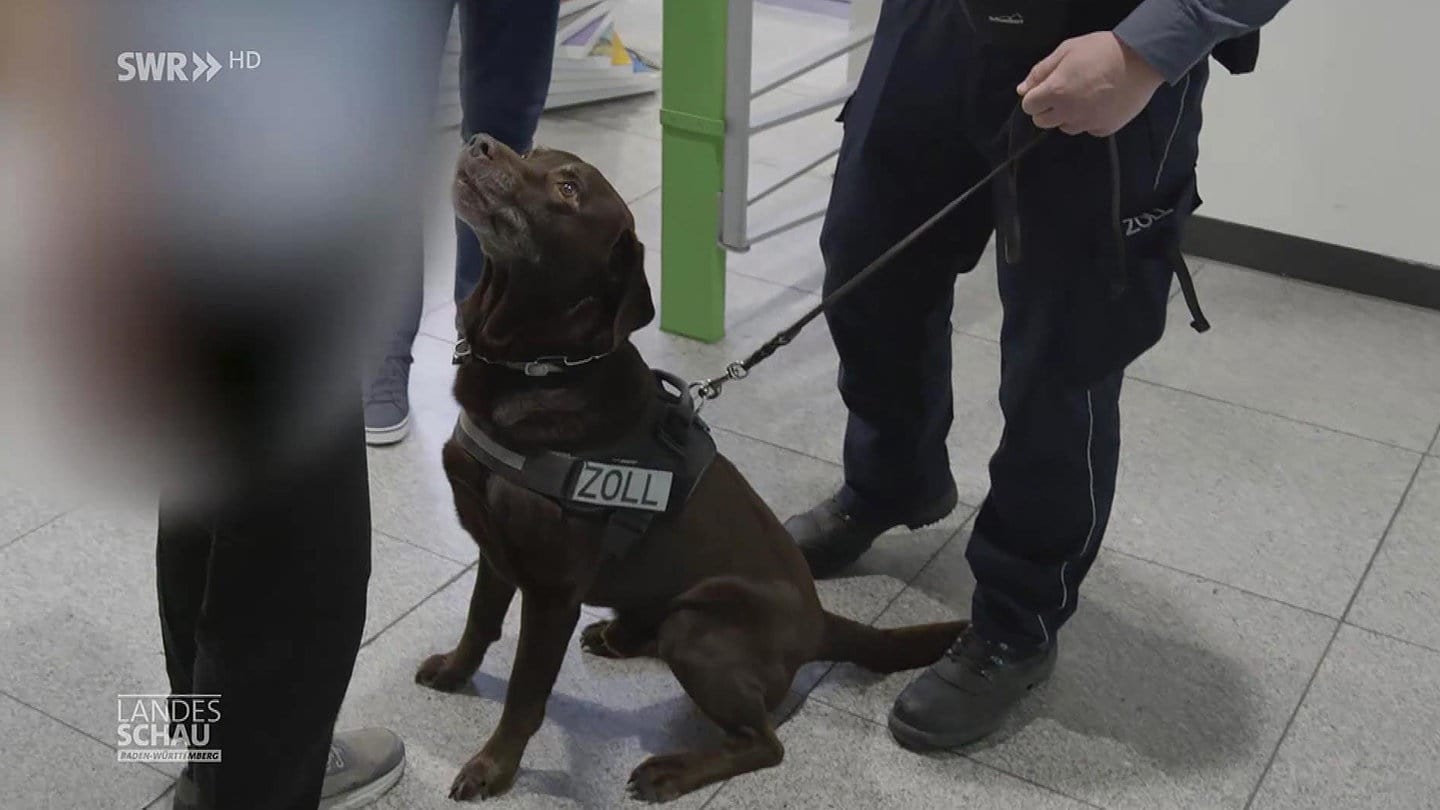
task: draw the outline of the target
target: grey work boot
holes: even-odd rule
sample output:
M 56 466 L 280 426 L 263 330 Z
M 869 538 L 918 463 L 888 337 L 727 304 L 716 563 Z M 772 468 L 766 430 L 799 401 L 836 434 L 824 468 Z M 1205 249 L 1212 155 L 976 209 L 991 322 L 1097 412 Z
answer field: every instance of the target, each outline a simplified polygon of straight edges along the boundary
M 410 411 L 408 393 L 409 373 L 412 360 L 408 352 L 387 356 L 367 383 L 364 395 L 364 411 L 366 442 L 372 446 L 383 446 L 398 443 L 408 435 Z
M 386 729 L 372 728 L 335 734 L 332 741 L 318 810 L 359 810 L 372 804 L 395 785 L 404 773 L 405 749 L 402 739 Z M 199 810 L 199 797 L 187 769 L 176 783 L 171 810 Z

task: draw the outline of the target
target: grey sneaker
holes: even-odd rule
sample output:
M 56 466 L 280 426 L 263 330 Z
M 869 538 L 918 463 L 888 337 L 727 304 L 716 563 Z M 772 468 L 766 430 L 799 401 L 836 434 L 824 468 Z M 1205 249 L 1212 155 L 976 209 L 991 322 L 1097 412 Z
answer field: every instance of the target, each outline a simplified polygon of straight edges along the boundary
M 391 731 L 380 727 L 337 733 L 332 741 L 322 795 L 318 810 L 354 810 L 371 805 L 397 783 L 403 774 L 405 762 L 405 747 L 403 741 Z
M 407 354 L 387 356 L 367 385 L 364 398 L 364 414 L 367 445 L 382 446 L 398 443 L 408 435 L 410 410 L 408 395 L 408 386 L 411 357 Z
M 332 740 L 321 797 L 317 810 L 357 810 L 375 802 L 398 782 L 404 772 L 405 750 L 403 742 L 397 735 L 385 729 L 373 728 L 335 734 Z M 172 799 L 172 810 L 199 810 L 198 794 L 187 769 L 177 782 Z

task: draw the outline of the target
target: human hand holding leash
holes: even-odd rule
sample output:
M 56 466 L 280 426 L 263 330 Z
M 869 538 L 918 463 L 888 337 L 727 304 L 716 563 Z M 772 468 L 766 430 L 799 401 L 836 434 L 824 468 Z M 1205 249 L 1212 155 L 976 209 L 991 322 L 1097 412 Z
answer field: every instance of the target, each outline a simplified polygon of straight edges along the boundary
M 1052 53 L 1035 66 L 1016 89 L 1022 97 L 1021 107 L 1040 129 L 1058 129 L 1070 135 L 1085 133 L 1100 137 L 1109 137 L 1134 119 L 1146 105 L 1163 80 L 1159 72 L 1111 32 L 1101 31 L 1066 40 Z

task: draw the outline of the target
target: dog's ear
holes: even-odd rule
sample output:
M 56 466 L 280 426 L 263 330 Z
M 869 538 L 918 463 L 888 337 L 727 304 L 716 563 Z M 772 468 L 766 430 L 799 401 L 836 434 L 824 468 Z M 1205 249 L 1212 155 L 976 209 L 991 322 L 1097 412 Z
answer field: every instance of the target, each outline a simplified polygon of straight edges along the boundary
M 612 248 L 610 258 L 610 274 L 618 292 L 613 325 L 613 349 L 617 349 L 628 339 L 631 334 L 649 324 L 655 315 L 654 305 L 644 266 L 645 249 L 632 227 L 627 227 L 622 232 Z

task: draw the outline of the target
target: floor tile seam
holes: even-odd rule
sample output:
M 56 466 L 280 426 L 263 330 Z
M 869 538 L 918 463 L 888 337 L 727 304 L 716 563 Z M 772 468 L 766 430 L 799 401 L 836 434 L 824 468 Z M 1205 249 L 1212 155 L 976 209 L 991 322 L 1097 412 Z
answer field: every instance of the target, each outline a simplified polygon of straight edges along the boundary
M 727 778 L 718 785 L 711 794 L 701 806 L 699 810 L 707 810 L 718 798 L 722 791 L 731 784 L 734 778 Z
M 416 335 L 420 338 L 425 338 L 439 343 L 448 348 L 453 348 L 453 339 L 449 339 L 435 336 L 422 331 Z
M 160 793 L 144 804 L 139 807 L 138 810 L 147 810 L 152 807 L 169 793 L 173 789 L 173 784 L 167 784 L 160 792 Z
M 743 277 L 748 280 L 762 283 L 783 290 L 802 294 L 809 298 L 820 299 L 820 293 L 815 290 L 809 289 L 793 284 L 777 281 L 755 273 L 727 267 L 727 272 Z
M 1256 779 L 1242 810 L 1251 810 L 1278 757 L 1280 751 L 1289 736 L 1294 724 L 1305 704 L 1321 669 L 1326 661 L 1344 623 L 1337 622 L 1335 629 L 1311 672 L 1307 681 L 1269 755 L 1265 765 Z
M 981 507 L 960 502 L 957 507 L 967 509 L 967 513 L 958 523 L 954 531 L 941 542 L 937 548 L 905 583 L 905 588 L 895 598 L 892 602 L 896 600 L 917 581 L 925 570 L 929 568 L 952 543 L 957 542 L 966 529 L 975 519 Z M 883 614 L 883 610 L 876 618 Z
M 414 613 L 441 592 L 462 578 L 477 565 L 477 561 L 464 566 L 452 576 L 419 600 L 362 642 L 360 649 L 363 650 L 379 639 L 391 629 Z
M 442 552 L 431 549 L 397 535 L 387 530 L 372 529 L 373 532 L 391 541 L 405 545 L 424 552 L 441 560 L 461 566 L 468 566 L 474 564 L 475 559 L 465 560 L 458 559 Z
M 1380 630 L 1373 627 L 1347 620 L 1341 623 L 1345 626 L 1366 634 L 1398 643 L 1425 653 L 1440 655 L 1440 647 L 1434 647 L 1422 642 L 1417 641 L 1392 633 Z
M 417 335 L 425 337 L 453 346 L 455 338 L 453 336 L 448 338 L 442 335 L 438 335 L 426 331 L 422 328 Z
M 1139 554 L 1108 546 L 1102 545 L 1103 552 L 1151 565 L 1255 598 L 1333 622 L 1341 622 L 1340 616 L 1328 613 L 1320 609 L 1303 606 L 1201 573 L 1193 571 Z
M 1348 622 L 1351 613 L 1366 583 L 1381 552 L 1408 500 L 1424 464 L 1425 457 L 1423 453 L 1417 461 L 1411 476 L 1375 546 L 1372 551 L 1365 567 L 1354 587 L 1340 618 L 1342 622 Z
M 1055 788 L 1036 781 L 1026 776 L 1014 773 L 1004 768 L 977 759 L 963 752 L 954 750 L 945 750 L 938 753 L 942 757 L 962 760 L 990 771 L 1015 779 L 1052 794 L 1100 810 L 1106 809 L 1082 798 L 1067 794 Z M 807 699 L 812 699 L 831 710 L 848 716 L 873 727 L 883 729 L 888 733 L 887 725 L 869 717 L 828 701 L 823 696 L 813 696 Z M 924 756 L 922 753 L 915 756 Z
M 809 452 L 768 439 L 751 435 L 739 429 L 713 423 L 709 424 L 713 432 L 725 433 L 743 439 L 761 444 L 771 448 L 781 450 L 801 456 L 812 461 L 818 462 L 837 469 L 843 469 L 842 465 L 832 460 L 815 455 Z
M 994 337 L 975 333 L 955 325 L 952 320 L 951 330 L 954 335 L 964 337 L 975 339 L 996 346 L 1000 345 L 1000 341 Z
M 623 124 L 599 121 L 585 116 L 581 110 L 585 108 L 564 108 L 551 112 L 546 112 L 546 116 L 562 120 L 572 124 L 578 124 L 596 127 L 612 133 L 629 135 L 641 138 L 654 142 L 663 142 L 663 133 L 658 134 L 629 128 Z M 655 110 L 654 124 L 660 125 L 660 107 Z
M 943 551 L 962 534 L 975 518 L 981 507 L 966 504 L 962 502 L 959 506 L 965 506 L 969 511 L 964 520 L 960 522 L 956 529 L 926 561 L 906 583 L 906 587 L 901 592 L 911 589 L 937 561 Z
M 5 689 L 0 689 L 0 697 L 8 699 L 30 711 L 58 724 L 90 741 L 106 748 L 113 752 L 117 751 L 117 747 L 113 744 L 95 736 L 86 730 L 82 729 L 42 708 L 19 697 Z M 152 770 L 163 775 L 169 776 L 149 763 L 140 763 L 148 766 Z
M 40 524 L 30 529 L 24 531 L 7 541 L 0 543 L 0 554 L 15 545 L 77 511 L 80 507 L 73 507 L 45 520 Z
M 1193 396 L 1213 403 L 1227 405 L 1253 413 L 1282 420 L 1289 423 L 1318 429 L 1332 434 L 1360 440 L 1391 449 L 1400 450 L 1413 455 L 1425 455 L 1425 451 L 1345 430 L 1331 426 L 1279 413 L 1243 403 L 1232 401 L 1213 395 L 1157 381 L 1135 373 L 1126 373 L 1125 378 L 1127 382 L 1139 383 L 1164 390 Z
M 819 462 L 833 468 L 843 470 L 843 465 L 832 460 L 814 455 L 808 452 L 767 439 L 751 435 L 735 428 L 715 424 L 711 424 L 712 431 L 724 433 L 798 455 L 810 460 Z M 979 507 L 964 501 L 957 501 L 957 509 L 962 508 L 970 510 L 970 514 L 962 524 L 961 529 Z
M 635 206 L 645 199 L 661 191 L 663 184 L 658 184 L 642 192 L 624 200 L 627 206 Z
M 1417 463 L 1409 481 L 1373 551 L 1364 572 L 1360 577 L 1344 610 L 1323 652 L 1319 658 L 1266 763 L 1251 791 L 1243 810 L 1251 810 L 1254 803 L 1278 758 L 1279 752 L 1288 738 L 1295 722 L 1306 703 L 1316 681 L 1341 631 L 1347 624 L 1346 620 L 1363 585 L 1413 486 L 1423 463 L 1423 457 Z
M 961 759 L 991 771 L 1017 780 L 1051 794 L 1080 804 L 1095 810 L 1107 810 L 1105 807 L 1080 797 L 1066 793 L 1054 787 L 1045 784 L 1025 775 L 1013 772 L 1008 769 L 978 759 L 972 755 L 956 751 L 951 751 L 946 754 L 953 758 Z

